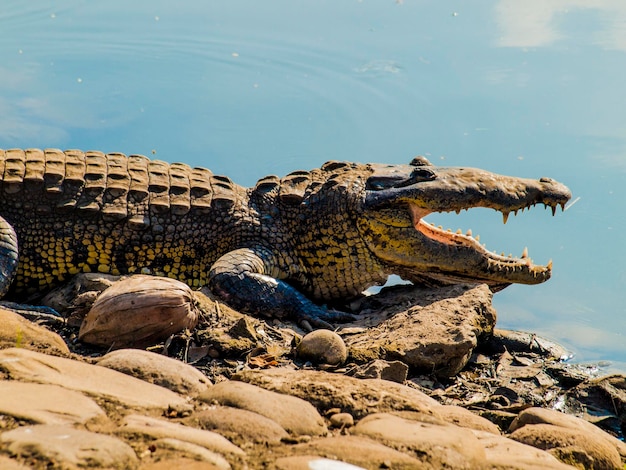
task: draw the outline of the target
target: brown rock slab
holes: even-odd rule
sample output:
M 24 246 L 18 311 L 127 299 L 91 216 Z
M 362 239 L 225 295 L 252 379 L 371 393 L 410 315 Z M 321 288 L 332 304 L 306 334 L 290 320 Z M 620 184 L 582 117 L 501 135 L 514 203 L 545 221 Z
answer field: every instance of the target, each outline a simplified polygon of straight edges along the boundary
M 333 427 L 342 428 L 348 428 L 354 426 L 354 419 L 351 414 L 347 413 L 336 413 L 329 416 L 329 421 Z
M 30 467 L 22 464 L 16 460 L 5 456 L 0 455 L 0 468 L 4 470 L 29 470 Z
M 127 407 L 188 409 L 189 405 L 185 399 L 171 391 L 110 369 L 65 358 L 51 356 L 23 349 L 12 348 L 0 351 L 0 370 L 9 374 L 11 378 L 18 380 L 55 385 L 85 393 L 91 396 L 115 401 Z
M 314 407 L 305 400 L 292 396 L 266 390 L 251 384 L 231 380 L 219 383 L 208 389 L 198 396 L 198 400 L 243 409 L 257 413 L 276 422 L 288 432 L 297 435 L 307 435 L 316 436 L 325 434 L 327 430 L 322 418 Z
M 356 420 L 374 412 L 415 411 L 438 417 L 437 411 L 441 406 L 438 402 L 419 391 L 393 382 L 375 379 L 357 379 L 343 375 L 319 371 L 305 370 L 271 369 L 269 370 L 244 370 L 234 375 L 233 379 L 256 385 L 265 389 L 301 398 L 308 401 L 323 411 L 337 408 L 343 412 L 349 412 Z
M 568 391 L 567 396 L 568 405 L 576 407 L 577 406 L 583 409 L 593 410 L 593 416 L 587 416 L 586 419 L 601 426 L 605 424 L 610 428 L 619 428 L 626 429 L 626 375 L 611 375 L 592 380 L 586 380 L 574 388 Z M 621 441 L 621 445 L 619 450 L 623 460 L 626 460 L 626 445 Z
M 63 424 L 84 423 L 96 418 L 107 419 L 104 411 L 91 399 L 78 392 L 54 385 L 31 383 L 25 383 L 16 381 L 0 380 L 0 414 L 9 415 L 15 418 L 41 424 Z
M 592 435 L 600 439 L 604 440 L 618 452 L 622 459 L 626 461 L 626 443 L 623 442 L 607 433 L 596 426 L 580 418 L 554 410 L 536 407 L 532 407 L 521 412 L 518 416 L 511 424 L 509 431 L 512 432 L 521 428 L 527 425 L 542 424 L 549 424 L 560 427 L 583 431 L 588 435 Z
M 472 286 L 457 285 L 436 289 L 402 286 L 385 289 L 371 301 L 382 305 L 375 305 L 376 317 L 383 319 L 377 325 L 345 338 L 350 354 L 356 360 L 370 359 L 400 360 L 413 368 L 444 377 L 454 376 L 466 365 L 480 337 L 492 333 L 496 320 L 496 313 L 492 306 L 492 293 L 486 285 Z M 408 303 L 410 308 L 402 307 Z
M 357 366 L 348 373 L 347 375 L 360 379 L 369 378 L 379 379 L 402 383 L 407 379 L 408 373 L 408 366 L 404 363 L 400 361 L 388 361 L 377 359 L 366 364 Z
M 325 458 L 313 455 L 308 455 L 304 456 L 298 456 L 284 457 L 277 459 L 274 463 L 274 468 L 277 470 L 309 470 L 313 469 L 334 470 L 365 470 L 364 467 L 357 466 L 337 460 Z
M 365 436 L 390 447 L 404 450 L 414 455 L 423 465 L 427 465 L 433 468 L 477 468 L 485 462 L 486 456 L 483 446 L 470 430 L 451 425 L 441 425 L 414 421 L 388 414 L 380 413 L 364 417 L 352 430 L 353 434 Z
M 474 431 L 474 435 L 479 439 L 485 450 L 488 468 L 495 470 L 569 470 L 574 468 L 561 462 L 549 453 L 539 449 L 502 436 L 487 432 L 481 431 Z
M 69 355 L 69 350 L 63 339 L 57 334 L 22 317 L 18 314 L 4 308 L 0 307 L 0 349 L 15 347 L 30 349 L 65 355 Z
M 533 333 L 513 330 L 506 330 L 498 328 L 493 328 L 493 334 L 484 345 L 484 349 L 493 353 L 501 353 L 505 351 L 510 353 L 521 352 L 535 352 L 540 354 L 544 357 L 549 357 L 558 359 L 570 353 L 562 346 L 546 338 L 537 335 Z
M 196 396 L 212 384 L 210 380 L 196 368 L 180 361 L 163 355 L 143 350 L 133 349 L 119 349 L 105 355 L 97 361 L 98 366 L 106 367 L 168 389 L 180 394 L 191 396 Z
M 145 463 L 140 466 L 139 470 L 171 470 L 175 469 L 194 470 L 222 470 L 221 468 L 209 462 L 195 460 L 191 458 L 180 457 L 178 458 L 167 459 L 156 462 Z
M 54 466 L 60 468 L 84 467 L 95 468 L 101 467 L 112 468 L 136 468 L 138 461 L 135 453 L 129 445 L 114 437 L 87 431 L 77 430 L 67 425 L 33 425 L 20 427 L 0 434 L 0 442 L 5 449 L 13 455 L 45 462 L 49 462 Z
M 359 436 L 336 436 L 312 440 L 310 443 L 296 445 L 292 447 L 291 452 L 306 455 L 314 455 L 342 461 L 366 468 L 377 468 L 409 469 L 420 468 L 421 461 L 407 454 L 391 448 L 367 437 Z
M 254 442 L 277 443 L 290 435 L 275 421 L 252 411 L 226 406 L 216 406 L 209 409 L 195 413 L 184 421 L 188 424 L 203 429 L 216 432 L 228 438 L 232 441 L 242 440 L 246 442 Z
M 611 469 L 617 469 L 621 467 L 621 458 L 616 449 L 604 440 L 581 429 L 566 428 L 547 424 L 524 425 L 509 435 L 510 438 L 523 443 L 549 452 L 563 462 L 583 468 L 592 470 Z
M 158 449 L 165 449 L 175 451 L 198 460 L 210 463 L 215 468 L 222 470 L 227 470 L 231 468 L 231 466 L 225 458 L 217 453 L 210 450 L 205 447 L 176 439 L 168 438 L 163 438 L 161 439 L 157 439 L 153 444 Z
M 121 434 L 136 434 L 148 436 L 156 439 L 169 438 L 175 439 L 197 445 L 221 454 L 244 455 L 244 452 L 238 447 L 219 434 L 209 431 L 194 428 L 160 419 L 139 415 L 128 415 L 123 419 L 123 424 L 118 431 Z
M 500 428 L 487 419 L 480 416 L 466 409 L 459 406 L 443 405 L 437 411 L 439 415 L 445 422 L 466 428 L 488 432 L 493 434 L 500 435 Z

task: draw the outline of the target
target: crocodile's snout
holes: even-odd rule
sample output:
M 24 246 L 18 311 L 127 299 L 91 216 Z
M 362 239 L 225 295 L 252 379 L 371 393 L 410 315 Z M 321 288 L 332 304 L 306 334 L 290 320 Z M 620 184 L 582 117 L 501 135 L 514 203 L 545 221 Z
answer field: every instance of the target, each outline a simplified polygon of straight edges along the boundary
M 490 208 L 501 212 L 505 224 L 510 214 L 541 204 L 550 208 L 554 216 L 559 205 L 563 210 L 571 195 L 570 189 L 552 178 L 544 177 L 537 180 L 504 176 L 473 168 L 439 168 L 420 160 L 403 170 L 402 166 L 374 168 L 374 177 L 378 187 L 373 187 L 367 192 L 365 200 L 365 215 L 361 227 L 370 241 L 369 246 L 377 255 L 394 265 L 399 265 L 405 277 L 421 279 L 428 278 L 452 282 L 484 282 L 494 285 L 513 283 L 535 284 L 547 280 L 551 274 L 552 262 L 544 266 L 533 264 L 525 249 L 521 258 L 505 257 L 486 250 L 471 233 L 453 233 L 431 225 L 424 218 L 432 212 L 458 212 L 476 207 Z

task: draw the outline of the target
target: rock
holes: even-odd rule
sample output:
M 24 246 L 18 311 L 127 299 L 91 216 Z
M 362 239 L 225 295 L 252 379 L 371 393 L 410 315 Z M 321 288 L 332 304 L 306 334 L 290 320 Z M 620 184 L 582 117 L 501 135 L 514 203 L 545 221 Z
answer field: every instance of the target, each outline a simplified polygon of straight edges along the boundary
M 558 359 L 564 356 L 569 356 L 570 352 L 560 345 L 548 339 L 532 333 L 494 328 L 492 336 L 488 340 L 484 342 L 481 349 L 494 353 L 502 353 L 506 351 L 510 353 L 521 352 L 526 352 L 537 353 L 546 358 Z
M 347 360 L 347 348 L 342 338 L 336 333 L 332 331 L 324 329 L 320 329 L 311 332 L 304 336 L 296 349 L 296 353 L 298 358 L 304 361 L 309 361 L 315 364 L 341 365 Z
M 256 385 L 265 389 L 301 398 L 314 404 L 319 409 L 325 412 L 330 409 L 337 408 L 344 412 L 348 412 L 358 420 L 373 412 L 388 412 L 405 410 L 422 412 L 428 415 L 438 416 L 436 409 L 442 406 L 435 400 L 417 390 L 392 382 L 375 379 L 359 379 L 326 372 L 306 370 L 272 369 L 268 370 L 244 370 L 234 375 L 232 379 Z
M 187 400 L 171 391 L 110 369 L 69 359 L 47 355 L 23 349 L 12 348 L 0 351 L 0 370 L 9 374 L 12 379 L 31 382 L 56 385 L 69 389 L 82 392 L 94 397 L 105 400 L 111 400 L 127 407 L 151 408 L 184 410 L 189 408 Z
M 198 396 L 198 400 L 242 409 L 257 413 L 276 422 L 288 432 L 297 436 L 302 435 L 309 435 L 314 436 L 326 434 L 327 430 L 322 418 L 314 407 L 308 402 L 299 398 L 274 392 L 246 383 L 234 381 L 226 381 L 215 385 Z
M 158 449 L 162 449 L 173 450 L 195 459 L 210 463 L 215 468 L 222 470 L 227 470 L 232 467 L 224 457 L 201 446 L 176 439 L 170 438 L 161 438 L 163 439 L 158 439 L 152 444 Z M 168 467 L 171 468 L 188 468 L 186 467 Z
M 626 443 L 616 438 L 605 432 L 596 426 L 582 419 L 555 410 L 533 407 L 522 411 L 512 423 L 509 429 L 510 433 L 516 431 L 528 425 L 547 424 L 583 432 L 589 436 L 593 436 L 604 441 L 618 452 L 622 459 L 626 460 Z
M 23 465 L 17 461 L 8 457 L 0 455 L 0 468 L 4 470 L 29 470 L 30 467 Z
M 108 353 L 97 361 L 98 366 L 110 368 L 145 381 L 171 390 L 177 393 L 193 397 L 205 390 L 211 383 L 207 377 L 194 367 L 163 355 L 136 349 L 121 349 Z
M 585 415 L 585 419 L 593 419 L 594 423 L 606 428 L 621 431 L 622 434 L 626 433 L 626 376 L 622 375 L 611 375 L 597 379 L 585 381 L 567 393 L 567 400 L 569 404 L 576 404 L 584 410 L 589 409 L 593 410 L 593 416 Z M 619 450 L 622 456 L 626 461 L 626 444 Z
M 494 423 L 466 409 L 459 406 L 443 405 L 436 410 L 438 414 L 445 422 L 462 427 L 491 433 L 496 435 L 500 435 L 500 429 Z
M 507 470 L 572 470 L 572 467 L 561 462 L 556 458 L 547 452 L 505 437 L 482 431 L 473 431 L 474 435 L 478 438 L 485 450 L 486 460 L 490 469 Z
M 449 377 L 458 373 L 467 363 L 478 342 L 478 337 L 489 335 L 492 331 L 496 321 L 496 313 L 491 304 L 492 294 L 486 285 L 473 286 L 457 285 L 436 289 L 402 286 L 385 289 L 372 302 L 382 303 L 382 308 L 376 304 L 376 318 L 383 319 L 376 325 L 364 331 L 345 338 L 351 356 L 357 363 L 375 359 L 400 360 L 410 367 L 430 373 L 434 372 L 438 377 Z M 392 297 L 391 305 L 385 305 L 386 298 Z M 401 305 L 413 305 L 407 309 Z
M 409 369 L 407 365 L 400 361 L 388 361 L 377 359 L 364 365 L 358 366 L 349 371 L 347 375 L 361 379 L 366 378 L 370 378 L 387 380 L 399 383 L 403 383 L 407 378 Z
M 91 399 L 78 392 L 53 385 L 0 380 L 0 414 L 11 416 L 15 418 L 41 424 L 65 424 L 84 423 L 96 419 L 106 420 L 106 416 L 103 410 Z
M 193 329 L 199 320 L 192 290 L 184 283 L 170 278 L 142 275 L 133 275 L 116 282 L 98 297 L 85 317 L 79 332 L 79 340 L 90 344 L 117 349 L 129 347 L 140 348 L 152 345 L 184 329 Z
M 421 468 L 421 463 L 418 459 L 368 438 L 363 436 L 337 436 L 312 440 L 308 443 L 292 446 L 291 452 L 303 456 L 317 456 L 314 458 L 325 457 L 335 459 L 363 468 L 380 469 L 378 468 L 409 469 Z M 318 467 L 311 465 L 307 467 L 287 466 L 288 458 L 282 458 L 277 460 L 275 464 L 277 468 L 295 468 L 312 469 L 316 468 L 327 469 L 336 468 L 337 470 L 346 469 L 355 467 L 330 466 L 329 461 L 324 464 L 315 462 Z
M 300 456 L 284 457 L 276 460 L 275 465 L 276 470 L 308 470 L 313 469 L 336 470 L 365 470 L 365 467 L 356 466 L 339 461 L 323 458 L 316 456 L 310 456 Z
M 63 339 L 57 334 L 22 317 L 18 314 L 4 308 L 0 307 L 0 349 L 15 347 L 41 351 L 54 354 L 69 355 L 69 350 Z
M 165 420 L 139 415 L 128 415 L 123 419 L 123 424 L 117 431 L 120 435 L 135 434 L 149 436 L 156 439 L 171 438 L 197 445 L 215 452 L 222 454 L 240 456 L 245 455 L 243 451 L 238 447 L 219 434 L 213 432 L 197 429 L 177 423 L 170 422 Z
M 231 327 L 228 330 L 228 334 L 233 338 L 246 338 L 254 342 L 259 341 L 259 335 L 256 330 L 256 324 L 251 318 L 247 316 L 243 316 Z
M 179 458 L 168 459 L 150 463 L 144 464 L 140 467 L 140 470 L 170 470 L 174 469 L 195 470 L 221 470 L 223 469 L 212 463 L 204 461 L 199 461 L 194 459 L 181 457 Z
M 209 409 L 195 413 L 184 421 L 188 424 L 203 429 L 216 432 L 228 438 L 234 442 L 242 441 L 247 442 L 254 442 L 277 443 L 283 439 L 288 437 L 288 433 L 275 421 L 252 411 L 226 406 L 216 406 Z
M 354 426 L 354 418 L 348 413 L 338 413 L 330 415 L 329 419 L 332 426 L 338 428 L 348 428 Z
M 588 434 L 584 430 L 568 428 L 547 424 L 533 424 L 524 426 L 511 433 L 510 438 L 523 443 L 549 452 L 563 462 L 582 468 L 593 470 L 616 469 L 621 468 L 621 458 L 615 447 L 610 445 L 604 440 L 593 434 Z
M 79 273 L 72 278 L 69 282 L 65 283 L 49 292 L 41 301 L 41 304 L 52 308 L 66 318 L 68 325 L 75 327 L 79 327 L 90 308 L 100 294 L 105 290 L 124 277 L 100 273 Z
M 382 413 L 370 415 L 362 419 L 352 430 L 353 434 L 366 436 L 392 448 L 407 450 L 424 465 L 433 468 L 477 468 L 485 462 L 486 456 L 483 446 L 470 430 L 451 425 L 440 425 L 409 420 L 389 414 Z
M 133 468 L 137 466 L 138 460 L 133 450 L 129 445 L 114 437 L 87 431 L 77 430 L 67 425 L 34 425 L 20 427 L 0 434 L 0 442 L 5 449 L 13 455 L 45 462 L 51 462 L 53 467 L 64 468 L 84 467 L 95 468 L 99 467 L 114 468 Z

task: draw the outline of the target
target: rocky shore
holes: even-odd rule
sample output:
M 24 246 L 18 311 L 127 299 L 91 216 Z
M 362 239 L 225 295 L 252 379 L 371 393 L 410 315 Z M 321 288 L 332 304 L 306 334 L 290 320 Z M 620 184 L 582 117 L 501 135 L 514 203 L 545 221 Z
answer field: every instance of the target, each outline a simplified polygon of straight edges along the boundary
M 183 469 L 403 469 L 426 468 L 508 469 L 625 468 L 626 445 L 622 440 L 626 416 L 626 378 L 620 375 L 597 377 L 580 367 L 562 361 L 568 355 L 562 348 L 534 335 L 497 330 L 490 290 L 485 286 L 460 286 L 431 290 L 414 287 L 393 287 L 353 305 L 359 319 L 336 330 L 305 333 L 292 324 L 251 318 L 234 311 L 199 292 L 193 293 L 192 307 L 198 314 L 197 326 L 138 349 L 132 347 L 132 335 L 120 330 L 127 343 L 107 347 L 90 345 L 78 339 L 80 325 L 100 293 L 116 280 L 92 275 L 57 292 L 46 301 L 62 313 L 62 318 L 0 308 L 0 469 L 42 468 Z M 138 319 L 132 311 L 121 318 L 109 320 L 117 328 L 136 328 Z M 161 316 L 144 337 L 170 325 Z

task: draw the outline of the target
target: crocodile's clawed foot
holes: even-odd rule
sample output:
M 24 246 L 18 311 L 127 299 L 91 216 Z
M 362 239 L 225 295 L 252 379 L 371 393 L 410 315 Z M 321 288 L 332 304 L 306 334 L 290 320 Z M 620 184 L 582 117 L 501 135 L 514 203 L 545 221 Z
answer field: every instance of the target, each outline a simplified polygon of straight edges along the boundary
M 334 310 L 330 310 L 316 315 L 314 314 L 302 314 L 297 320 L 299 326 L 308 332 L 312 331 L 315 329 L 321 329 L 336 330 L 330 322 L 337 323 L 345 323 L 355 321 L 356 319 L 353 315 L 343 312 Z

